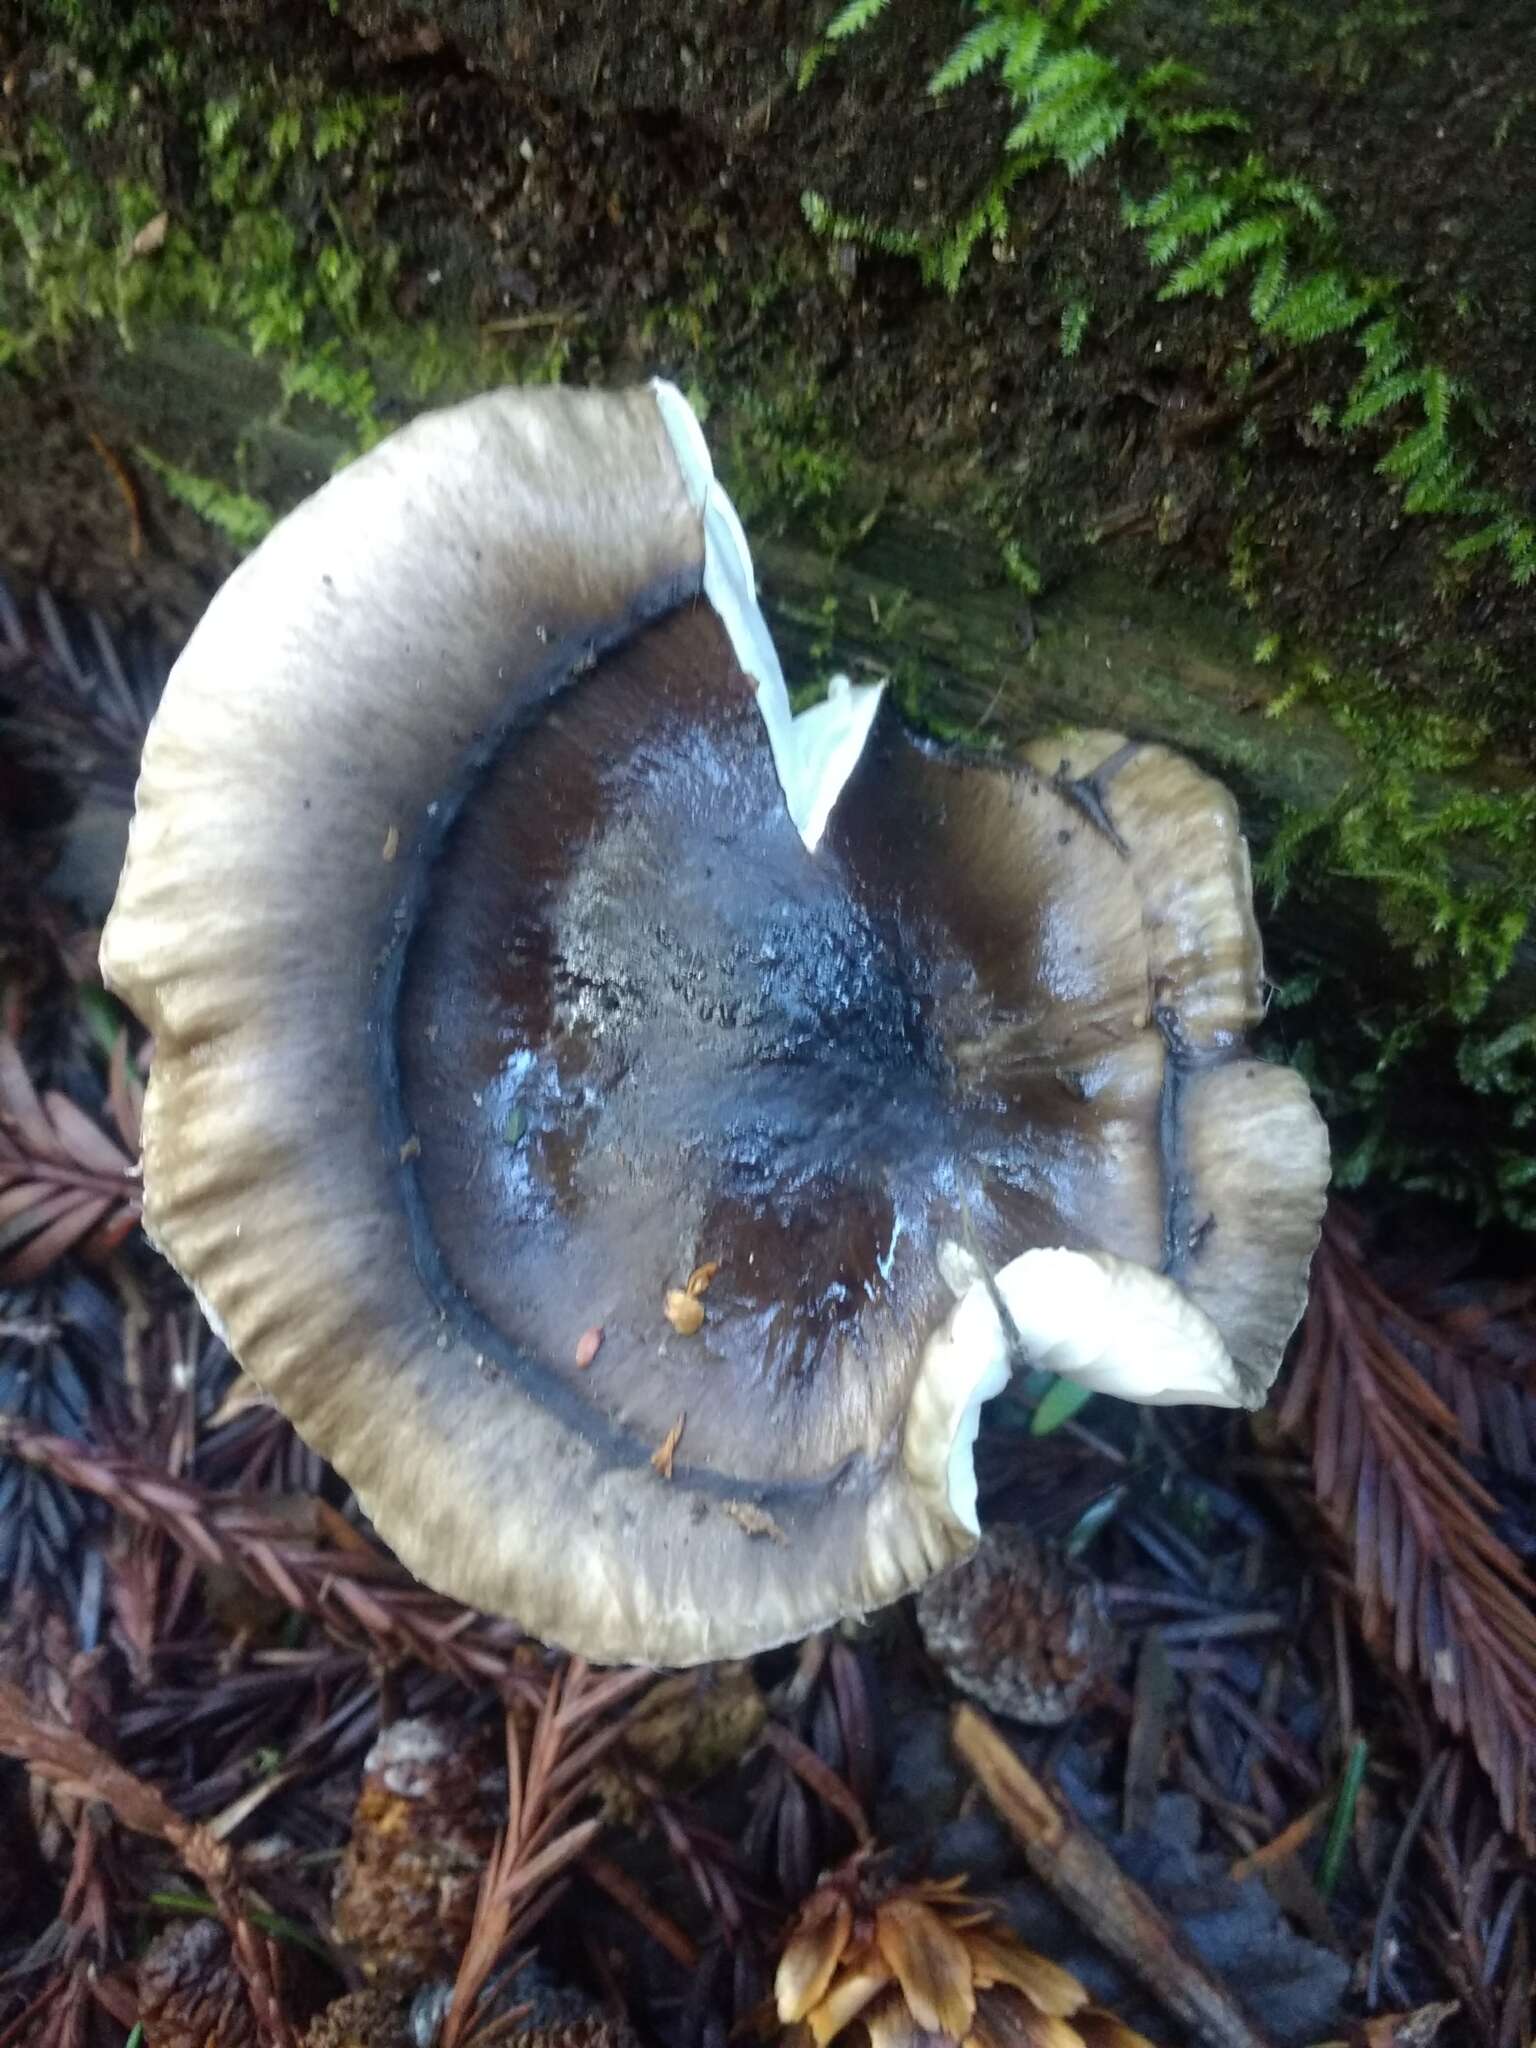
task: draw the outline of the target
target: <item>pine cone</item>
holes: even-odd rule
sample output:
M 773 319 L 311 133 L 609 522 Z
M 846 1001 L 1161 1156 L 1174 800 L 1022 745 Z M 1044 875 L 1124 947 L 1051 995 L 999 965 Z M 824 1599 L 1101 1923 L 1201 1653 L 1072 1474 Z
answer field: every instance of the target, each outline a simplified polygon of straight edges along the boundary
M 918 1884 L 883 1884 L 863 1853 L 819 1885 L 789 1930 L 776 1975 L 774 1997 L 783 2048 L 875 2048 L 875 2044 L 922 2041 L 926 2048 L 1003 2048 L 1003 2044 L 1036 2044 L 1036 2048 L 1152 2048 L 1145 2038 L 1089 2003 L 1089 1994 L 1075 1976 L 1030 1950 L 966 1891 L 964 1877 Z
M 490 1854 L 505 1795 L 496 1780 L 496 1749 L 489 1739 L 429 1718 L 400 1720 L 383 1733 L 370 1751 L 338 1884 L 334 1924 L 335 1937 L 353 1951 L 367 1976 L 386 1989 L 410 1990 L 433 1974 L 452 1974 L 470 1930 L 479 1880 Z
M 1110 1663 L 1114 1641 L 1096 1581 L 1061 1552 L 1039 1544 L 1018 1526 L 1000 1525 L 985 1532 L 974 1556 L 931 1581 L 916 1598 L 917 1619 L 928 1649 L 956 1686 L 996 1712 L 1025 1723 L 1048 1725 L 1066 1721 Z
M 581 2019 L 517 2031 L 503 2038 L 505 2048 L 637 2048 L 636 2037 L 626 2024 L 595 2013 Z
M 329 2005 L 314 2019 L 303 2038 L 302 2048 L 415 2048 L 410 2028 L 407 2002 L 399 1996 L 376 1988 L 346 1994 Z
M 626 1765 L 640 1765 L 670 1793 L 684 1795 L 742 1757 L 760 1733 L 767 1718 L 767 1704 L 749 1664 L 737 1662 L 703 1666 L 660 1682 L 628 1721 L 617 1762 L 600 1767 L 593 1780 L 607 1820 L 634 1827 L 647 1812 L 649 1802 L 636 1796 Z
M 146 2048 L 259 2048 L 259 2037 L 243 1983 L 234 1962 L 228 1937 L 216 1920 L 196 1919 L 171 1925 L 154 1939 L 138 1964 L 138 2001 Z

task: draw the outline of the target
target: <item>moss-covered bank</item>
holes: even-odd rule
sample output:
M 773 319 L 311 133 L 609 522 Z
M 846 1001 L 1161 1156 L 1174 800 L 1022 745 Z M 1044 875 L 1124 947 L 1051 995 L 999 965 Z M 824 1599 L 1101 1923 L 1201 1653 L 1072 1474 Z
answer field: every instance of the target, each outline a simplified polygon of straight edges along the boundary
M 479 4 L 92 8 L 76 0 L 29 0 L 0 59 L 0 353 L 7 385 L 0 458 L 13 478 L 0 528 L 7 563 L 125 609 L 150 604 L 173 630 L 270 516 L 417 406 L 508 377 L 617 377 L 662 369 L 696 392 L 761 550 L 780 630 L 812 672 L 837 661 L 891 666 L 907 708 L 941 727 L 1006 736 L 1052 719 L 1111 720 L 1179 741 L 1234 781 L 1248 806 L 1273 907 L 1276 1043 L 1309 1065 L 1335 1117 L 1345 1170 L 1439 1186 L 1522 1222 L 1536 1220 L 1527 1124 L 1536 1103 L 1536 972 L 1525 927 L 1536 880 L 1536 812 L 1519 749 L 1536 722 L 1520 650 L 1536 641 L 1497 547 L 1451 561 L 1434 518 L 1409 514 L 1370 427 L 1339 429 L 1343 341 L 1266 341 L 1231 294 L 1161 299 L 1119 187 L 1146 189 L 1145 141 L 1128 132 L 1075 178 L 1046 156 L 1013 175 L 951 296 L 908 257 L 811 230 L 802 195 L 928 246 L 993 188 L 1008 99 L 981 77 L 940 105 L 923 84 L 972 17 L 961 6 L 913 4 L 812 67 L 820 10 L 698 9 L 682 32 L 646 3 L 561 18 Z M 1335 148 L 1387 67 L 1395 119 L 1415 74 L 1403 9 L 1314 50 L 1275 6 L 1213 5 L 1199 23 L 1200 58 L 1220 75 L 1190 103 L 1226 106 L 1271 76 L 1283 122 L 1322 63 Z M 1512 379 L 1493 392 L 1487 486 L 1519 503 L 1531 393 Z M 1126 6 L 1102 59 L 1136 75 L 1180 50 L 1170 11 Z M 1372 207 L 1349 208 L 1329 175 L 1328 214 L 1368 270 L 1385 229 Z M 1415 335 L 1443 354 L 1445 280 L 1410 282 Z M 1495 9 L 1447 68 L 1505 61 L 1510 26 Z M 1458 393 L 1507 345 L 1474 302 Z M 1504 151 L 1524 149 L 1521 113 L 1500 102 Z M 1255 138 L 1288 177 L 1294 134 Z

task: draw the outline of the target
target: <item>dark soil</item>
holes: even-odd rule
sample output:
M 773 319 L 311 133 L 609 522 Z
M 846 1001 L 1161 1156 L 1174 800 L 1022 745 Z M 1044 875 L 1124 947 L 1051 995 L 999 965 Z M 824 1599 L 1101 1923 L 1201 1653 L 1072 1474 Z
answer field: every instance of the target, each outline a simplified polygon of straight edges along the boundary
M 1435 523 L 1404 518 L 1372 464 L 1385 443 L 1345 446 L 1313 425 L 1313 408 L 1338 401 L 1354 372 L 1351 350 L 1252 356 L 1258 402 L 1234 407 L 1222 376 L 1254 340 L 1242 296 L 1162 305 L 1137 241 L 1120 225 L 1121 191 L 1146 188 L 1152 166 L 1118 160 L 1074 182 L 1052 171 L 1020 187 L 1008 243 L 981 247 L 954 301 L 922 286 L 913 263 L 808 240 L 799 196 L 815 189 L 840 212 L 913 228 L 943 223 L 995 172 L 1008 109 L 988 83 L 935 106 L 923 88 L 956 34 L 949 5 L 898 5 L 797 92 L 793 74 L 822 10 L 797 5 L 695 10 L 683 32 L 662 5 L 516 11 L 466 0 L 434 12 L 442 57 L 461 50 L 484 71 L 441 80 L 423 96 L 430 146 L 417 160 L 418 205 L 439 206 L 445 140 L 479 229 L 468 263 L 488 313 L 574 305 L 586 313 L 596 369 L 666 365 L 687 376 L 693 352 L 645 331 L 643 308 L 719 294 L 704 318 L 714 358 L 750 383 L 786 379 L 872 462 L 989 487 L 1037 530 L 1050 567 L 1099 530 L 1153 573 L 1226 578 L 1236 548 L 1255 557 L 1248 593 L 1267 626 L 1385 673 L 1412 691 L 1484 709 L 1509 738 L 1536 739 L 1528 677 L 1536 640 L 1536 598 L 1513 591 L 1498 570 L 1446 578 Z M 1488 479 L 1528 505 L 1536 488 L 1536 108 L 1520 83 L 1536 75 L 1536 19 L 1523 4 L 1408 8 L 1383 0 L 1332 23 L 1286 4 L 1137 10 L 1129 62 L 1174 50 L 1209 68 L 1215 93 L 1254 116 L 1254 142 L 1316 184 L 1337 212 L 1357 263 L 1407 280 L 1427 352 L 1487 401 L 1490 433 L 1481 455 Z M 1061 314 L 1073 299 L 1092 307 L 1080 354 L 1062 355 Z M 404 17 L 361 0 L 349 18 L 373 37 Z M 522 101 L 537 155 L 526 167 L 507 99 Z M 1219 27 L 1210 18 L 1242 12 L 1256 27 Z
M 395 296 L 408 317 L 504 323 L 532 348 L 563 337 L 572 379 L 666 371 L 730 404 L 721 440 L 737 494 L 814 511 L 824 493 L 815 460 L 847 446 L 909 493 L 984 504 L 1051 576 L 1072 566 L 1095 537 L 1142 573 L 1211 590 L 1236 580 L 1262 631 L 1389 676 L 1405 693 L 1486 715 L 1506 743 L 1536 743 L 1536 605 L 1491 559 L 1448 574 L 1437 522 L 1406 519 L 1372 465 L 1384 446 L 1319 431 L 1313 409 L 1341 399 L 1354 370 L 1350 349 L 1276 358 L 1255 342 L 1242 297 L 1159 304 L 1156 279 L 1119 217 L 1123 189 L 1146 189 L 1155 167 L 1122 154 L 1077 180 L 1041 172 L 1018 187 L 1008 240 L 980 247 L 954 300 L 924 286 L 913 263 L 813 238 L 799 208 L 808 189 L 841 211 L 907 227 L 941 225 L 996 170 L 1007 107 L 988 81 L 935 105 L 924 86 L 964 21 L 945 0 L 900 0 L 797 90 L 796 70 L 826 11 L 803 0 L 676 10 L 651 0 L 571 8 L 450 0 L 432 8 L 346 0 L 338 20 L 306 5 L 226 0 L 186 25 L 211 92 L 230 65 L 317 74 L 346 89 L 403 93 L 406 110 L 382 226 L 405 250 Z M 1486 404 L 1482 475 L 1528 504 L 1536 484 L 1536 102 L 1536 18 L 1521 0 L 1478 6 L 1374 0 L 1333 21 L 1284 0 L 1206 0 L 1205 7 L 1143 7 L 1123 32 L 1129 62 L 1171 49 L 1209 68 L 1213 93 L 1254 117 L 1253 143 L 1305 173 L 1335 206 L 1354 260 L 1405 276 L 1427 348 Z M 59 412 L 57 397 L 8 429 L 6 470 L 67 482 L 40 503 L 7 493 L 0 548 L 12 564 L 93 596 L 127 597 L 123 512 L 116 480 Z M 154 167 L 171 205 L 196 210 L 183 115 L 149 95 L 137 131 L 93 142 L 96 153 Z M 1073 301 L 1090 309 L 1080 352 L 1062 354 L 1061 313 Z M 1224 375 L 1246 351 L 1255 376 L 1246 405 L 1233 404 Z M 221 557 L 175 521 L 175 553 Z

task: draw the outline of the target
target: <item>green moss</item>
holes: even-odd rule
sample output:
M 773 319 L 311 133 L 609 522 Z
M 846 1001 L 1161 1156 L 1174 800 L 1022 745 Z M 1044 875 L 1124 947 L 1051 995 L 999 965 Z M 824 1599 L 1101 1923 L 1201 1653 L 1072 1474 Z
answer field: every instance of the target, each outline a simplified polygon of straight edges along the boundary
M 1433 61 L 1434 49 L 1431 39 L 1413 40 L 1413 32 L 1430 22 L 1430 9 L 1415 0 L 1355 0 L 1355 4 L 1320 9 L 1308 0 L 1205 0 L 1205 13 L 1213 26 L 1247 32 L 1292 73 L 1335 91 L 1363 92 L 1383 61 L 1398 61 L 1406 51 L 1409 61 L 1420 67 Z
M 234 491 L 213 479 L 196 475 L 166 461 L 151 450 L 139 446 L 135 454 L 158 474 L 172 496 L 195 512 L 241 552 L 250 550 L 269 532 L 277 517 L 271 505 L 248 493 Z
M 40 0 L 39 22 L 57 40 L 50 52 L 57 84 L 46 112 L 30 116 L 0 166 L 0 369 L 45 377 L 68 349 L 105 328 L 125 351 L 148 326 L 202 324 L 277 368 L 279 418 L 293 409 L 321 414 L 340 434 L 344 459 L 380 439 L 398 401 L 465 394 L 490 382 L 559 377 L 568 344 L 545 337 L 523 353 L 487 338 L 400 316 L 393 301 L 401 254 L 381 225 L 401 141 L 403 102 L 394 95 L 346 92 L 301 64 L 290 77 L 208 46 L 188 49 L 168 8 L 145 5 L 118 17 L 75 0 Z M 188 198 L 177 204 L 164 167 L 174 161 Z
M 925 278 L 955 292 L 981 234 L 1006 232 L 1006 192 L 1013 179 L 1054 164 L 1074 177 L 1124 143 L 1139 143 L 1141 159 L 1157 164 L 1151 189 L 1124 197 L 1124 222 L 1141 234 L 1149 263 L 1163 274 L 1162 300 L 1241 293 L 1258 339 L 1275 351 L 1309 350 L 1346 337 L 1358 349 L 1358 371 L 1336 410 L 1339 429 L 1382 447 L 1375 465 L 1408 514 L 1454 522 L 1445 547 L 1452 564 L 1494 555 L 1517 586 L 1536 582 L 1536 525 L 1522 506 L 1479 481 L 1476 451 L 1485 415 L 1475 395 L 1424 354 L 1414 334 L 1401 281 L 1365 273 L 1351 262 L 1339 222 L 1311 183 L 1274 165 L 1262 150 L 1232 144 L 1250 125 L 1239 110 L 1211 103 L 1205 75 L 1173 54 L 1136 69 L 1096 40 L 1095 23 L 1111 12 L 1134 17 L 1135 0 L 972 0 L 977 20 L 928 84 L 939 98 L 987 71 L 1000 76 L 1016 116 L 1002 140 L 1003 173 L 976 210 L 926 230 L 903 229 L 834 211 L 819 193 L 806 192 L 801 205 L 813 230 L 834 241 L 856 241 L 919 261 Z M 838 15 L 826 35 L 840 43 L 865 28 L 892 0 L 861 0 Z M 1378 29 L 1418 18 L 1389 0 L 1371 0 L 1355 13 Z M 1061 308 L 1063 352 L 1073 353 L 1084 332 L 1077 299 L 1068 296 Z
M 720 462 L 722 474 L 749 530 L 780 533 L 793 521 L 806 521 L 829 543 L 839 538 L 836 509 L 848 483 L 849 459 L 827 419 L 814 386 L 793 385 L 744 391 L 730 411 Z
M 1536 1017 L 1501 1014 L 1501 993 L 1536 907 L 1536 790 L 1456 787 L 1449 779 L 1484 757 L 1487 735 L 1472 722 L 1409 709 L 1364 677 L 1340 678 L 1315 661 L 1304 668 L 1267 714 L 1282 719 L 1304 701 L 1320 704 L 1355 747 L 1360 769 L 1329 803 L 1287 812 L 1257 867 L 1257 879 L 1278 907 L 1292 897 L 1322 905 L 1341 889 L 1367 887 L 1385 937 L 1406 963 L 1405 985 L 1418 991 L 1390 1003 L 1360 1001 L 1343 978 L 1300 973 L 1278 992 L 1286 1033 L 1336 1128 L 1338 1184 L 1349 1187 L 1375 1177 L 1454 1198 L 1479 1214 L 1536 1229 L 1536 1168 L 1529 1134 L 1536 1125 Z M 1438 1105 L 1428 1124 L 1417 1109 L 1426 1092 Z
M 253 354 L 279 358 L 285 397 L 317 401 L 345 418 L 360 446 L 377 437 L 376 392 L 362 343 L 365 333 L 388 314 L 389 253 L 365 263 L 360 251 L 381 191 L 381 160 L 398 104 L 390 100 L 327 96 L 317 82 L 256 80 L 179 114 L 177 138 L 197 151 L 196 207 L 183 216 L 147 178 L 98 169 L 84 139 L 112 121 L 126 89 L 111 70 L 78 62 L 74 66 L 82 124 L 70 135 L 36 117 L 0 166 L 0 268 L 15 315 L 0 332 L 0 363 L 25 372 L 45 373 L 50 355 L 106 323 L 129 351 L 141 322 L 200 319 L 240 338 Z M 330 165 L 351 209 L 347 218 L 319 174 Z M 123 52 L 105 30 L 106 45 L 86 44 L 103 66 Z M 177 90 L 185 84 L 178 61 L 161 80 Z
M 1435 972 L 1438 1005 L 1459 1022 L 1469 1023 L 1482 1014 L 1527 931 L 1536 894 L 1536 789 L 1427 794 L 1426 780 L 1473 766 L 1486 749 L 1486 733 L 1467 721 L 1402 706 L 1390 693 L 1359 676 L 1343 682 L 1321 663 L 1312 663 L 1269 708 L 1268 716 L 1280 718 L 1303 697 L 1319 701 L 1354 743 L 1361 766 L 1358 774 L 1328 805 L 1291 815 L 1271 842 L 1260 870 L 1261 878 L 1281 897 L 1304 867 L 1322 862 L 1338 876 L 1373 884 L 1388 937 L 1422 970 Z M 1465 880 L 1465 859 L 1470 852 L 1497 858 L 1498 870 L 1484 883 Z
M 889 690 L 904 718 L 916 729 L 940 741 L 966 747 L 973 752 L 996 753 L 1004 751 L 1006 743 L 999 734 L 985 730 L 974 717 L 957 716 L 946 691 L 934 685 L 933 679 L 921 665 L 906 659 L 892 662 L 888 679 Z
M 1062 355 L 1067 358 L 1075 357 L 1080 351 L 1092 319 L 1091 301 L 1078 295 L 1067 299 L 1062 308 L 1060 324 L 1060 347 Z

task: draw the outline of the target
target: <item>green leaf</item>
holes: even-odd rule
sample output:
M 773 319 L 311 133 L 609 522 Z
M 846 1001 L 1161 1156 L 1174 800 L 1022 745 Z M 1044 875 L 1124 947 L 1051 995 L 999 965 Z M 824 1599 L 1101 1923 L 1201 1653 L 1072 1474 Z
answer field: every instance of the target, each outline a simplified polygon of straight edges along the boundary
M 1447 514 L 1461 511 L 1468 483 L 1473 473 L 1473 464 L 1468 460 L 1456 461 L 1447 455 L 1427 473 L 1411 482 L 1404 491 L 1403 508 L 1413 514 Z
M 1005 573 L 1012 584 L 1030 597 L 1039 597 L 1044 589 L 1044 579 L 1038 567 L 1017 540 L 1010 537 L 1001 541 L 1001 554 Z
M 1368 1744 L 1363 1737 L 1357 1737 L 1350 1748 L 1318 1870 L 1317 1886 L 1324 1899 L 1329 1898 L 1336 1887 L 1353 1830 L 1355 1814 L 1369 1758 Z
M 209 148 L 219 150 L 228 140 L 239 120 L 241 112 L 241 100 L 233 95 L 208 102 L 204 115 L 205 129 Z
M 1075 120 L 1059 124 L 1049 140 L 1059 161 L 1074 175 L 1107 152 L 1123 133 L 1129 113 L 1124 107 L 1096 106 L 1082 112 Z
M 1016 95 L 1022 96 L 1037 70 L 1046 42 L 1048 26 L 1042 17 L 1032 14 L 1015 25 L 1002 68 L 1002 79 Z
M 1146 238 L 1148 259 L 1158 267 L 1169 262 L 1186 242 L 1210 235 L 1223 226 L 1234 208 L 1231 199 L 1219 193 L 1204 193 L 1165 209 L 1158 204 L 1165 197 L 1172 199 L 1176 196 L 1170 191 L 1127 216 L 1130 225 L 1154 226 L 1155 231 Z
M 1246 260 L 1263 251 L 1283 247 L 1290 232 L 1290 222 L 1283 213 L 1273 212 L 1241 219 L 1212 238 L 1198 255 L 1175 272 L 1158 296 L 1165 299 L 1187 296 L 1198 292 L 1222 293 L 1230 277 Z
M 802 191 L 800 199 L 801 211 L 812 231 L 818 234 L 828 234 L 832 211 L 823 195 L 811 190 Z
M 1411 396 L 1418 395 L 1422 389 L 1422 371 L 1408 370 L 1382 376 L 1369 382 L 1363 377 L 1356 383 L 1340 423 L 1348 430 L 1367 424 Z
M 1373 376 L 1383 376 L 1399 368 L 1409 355 L 1409 348 L 1397 316 L 1389 314 L 1372 322 L 1357 338 L 1366 362 L 1368 373 Z
M 1086 46 L 1059 53 L 1037 73 L 1032 90 L 1034 97 L 1062 99 L 1072 103 L 1088 92 L 1101 89 L 1109 80 L 1118 77 L 1119 66 Z
M 980 23 L 965 35 L 930 80 L 927 90 L 933 97 L 939 97 L 971 79 L 1007 50 L 1014 39 L 1013 25 L 1004 18 L 994 17 Z
M 1032 1436 L 1041 1437 L 1054 1432 L 1073 1418 L 1093 1397 L 1094 1390 L 1076 1381 L 1058 1378 L 1052 1383 L 1034 1411 L 1030 1427 Z
M 1325 228 L 1332 226 L 1331 218 L 1321 198 L 1305 181 L 1295 178 L 1266 178 L 1262 180 L 1255 196 L 1267 202 L 1288 204 L 1317 226 Z M 1250 158 L 1250 168 L 1257 161 Z
M 1250 311 L 1254 321 L 1262 326 L 1266 323 L 1286 289 L 1288 277 L 1288 261 L 1286 249 L 1282 245 L 1271 249 L 1259 265 L 1250 294 Z
M 242 552 L 251 549 L 270 531 L 276 516 L 271 507 L 254 497 L 230 489 L 209 478 L 201 477 L 172 465 L 141 444 L 136 444 L 135 454 L 160 476 L 171 494 L 220 531 Z
M 1171 89 L 1176 86 L 1197 90 L 1207 83 L 1206 74 L 1194 67 L 1177 59 L 1166 58 L 1153 65 L 1140 75 L 1137 81 L 1138 93 L 1151 94 Z
M 828 41 L 840 41 L 863 31 L 885 10 L 890 0 L 850 0 L 828 24 L 824 34 Z
M 1503 544 L 1511 575 L 1517 586 L 1523 587 L 1536 580 L 1536 526 L 1509 514 L 1504 521 Z
M 1437 433 L 1443 436 L 1448 428 L 1452 402 L 1459 389 L 1457 383 L 1438 367 L 1430 366 L 1422 373 L 1425 417 Z
M 1250 123 L 1234 109 L 1224 108 L 1184 109 L 1170 114 L 1155 116 L 1160 134 L 1187 136 L 1220 130 L 1236 133 L 1247 133 Z
M 297 150 L 302 134 L 302 122 L 300 112 L 296 107 L 288 107 L 281 110 L 270 123 L 267 138 L 269 154 L 274 158 L 280 158 Z
M 1382 458 L 1377 466 L 1381 473 L 1406 481 L 1418 475 L 1429 475 L 1437 464 L 1444 461 L 1447 453 L 1443 439 L 1427 421 L 1414 431 L 1402 437 Z
M 1369 309 L 1369 300 L 1351 289 L 1348 279 L 1337 269 L 1314 274 L 1295 286 L 1280 302 L 1262 324 L 1267 329 L 1299 343 L 1313 342 L 1356 325 Z
M 1131 103 L 1117 64 L 1084 47 L 1058 54 L 1040 70 L 1029 86 L 1030 113 L 1007 136 L 1005 146 L 1011 150 L 1047 147 L 1074 173 L 1105 152 L 1125 130 Z

